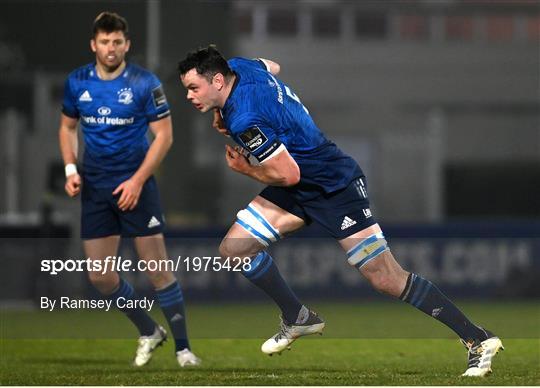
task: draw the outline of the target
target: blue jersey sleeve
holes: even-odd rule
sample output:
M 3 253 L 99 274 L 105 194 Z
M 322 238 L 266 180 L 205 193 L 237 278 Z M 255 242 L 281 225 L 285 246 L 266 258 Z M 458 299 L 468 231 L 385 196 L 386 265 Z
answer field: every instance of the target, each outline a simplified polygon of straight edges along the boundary
M 270 70 L 267 66 L 265 62 L 261 59 L 260 58 L 256 58 L 252 60 L 257 63 L 259 67 L 260 67 L 265 70 L 270 72 Z
M 268 71 L 268 69 L 266 65 L 262 60 L 257 58 L 255 59 L 249 59 L 240 57 L 236 57 L 234 58 L 233 58 L 228 61 L 229 65 L 233 67 L 236 66 L 241 66 L 254 68 L 263 70 Z
M 266 124 L 264 120 L 254 115 L 247 114 L 243 116 L 232 131 L 236 134 L 236 140 L 241 146 L 252 154 L 259 162 L 263 162 L 271 157 L 282 145 L 274 130 Z
M 76 97 L 73 92 L 71 84 L 71 79 L 72 78 L 68 77 L 65 82 L 64 87 L 64 91 L 62 109 L 62 113 L 67 116 L 73 118 L 79 118 L 79 112 L 76 106 Z
M 170 115 L 170 108 L 160 80 L 154 75 L 152 75 L 148 83 L 148 87 L 146 90 L 145 96 L 143 96 L 145 103 L 145 112 L 148 122 L 156 121 L 164 118 Z

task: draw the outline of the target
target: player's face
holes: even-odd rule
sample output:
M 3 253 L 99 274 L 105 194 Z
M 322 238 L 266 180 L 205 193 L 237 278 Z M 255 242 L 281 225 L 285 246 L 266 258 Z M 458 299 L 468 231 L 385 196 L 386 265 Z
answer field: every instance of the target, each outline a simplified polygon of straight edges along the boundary
M 195 108 L 204 113 L 214 108 L 218 107 L 219 91 L 214 84 L 209 82 L 206 78 L 199 74 L 195 68 L 190 70 L 181 77 L 181 81 L 188 91 L 187 94 L 187 99 L 193 104 Z
M 126 54 L 129 50 L 130 42 L 121 31 L 117 31 L 109 33 L 100 30 L 91 41 L 91 45 L 92 51 L 96 53 L 96 60 L 107 72 L 112 72 L 118 68 L 123 63 Z

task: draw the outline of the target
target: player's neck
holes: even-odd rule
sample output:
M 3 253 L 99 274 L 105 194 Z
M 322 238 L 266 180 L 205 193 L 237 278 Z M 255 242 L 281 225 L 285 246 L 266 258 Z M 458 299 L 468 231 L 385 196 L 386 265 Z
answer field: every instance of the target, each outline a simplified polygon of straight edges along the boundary
M 234 87 L 235 82 L 237 78 L 236 75 L 233 74 L 233 75 L 228 81 L 224 88 L 223 99 L 223 100 L 220 105 L 221 105 L 220 108 L 222 108 L 225 106 L 226 102 L 232 91 Z
M 112 80 L 118 77 L 124 70 L 126 66 L 126 62 L 124 60 L 116 69 L 112 71 L 108 71 L 106 67 L 102 65 L 98 62 L 96 62 L 96 70 L 98 77 L 102 80 Z

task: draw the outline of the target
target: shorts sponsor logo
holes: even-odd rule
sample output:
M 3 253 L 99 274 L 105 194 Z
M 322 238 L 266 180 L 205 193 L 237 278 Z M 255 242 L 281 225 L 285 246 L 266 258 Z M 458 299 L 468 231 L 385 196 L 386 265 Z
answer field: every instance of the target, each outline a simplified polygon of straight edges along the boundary
M 347 216 L 345 216 L 342 222 L 341 226 L 341 230 L 344 230 L 356 224 L 357 223 L 356 221 L 352 219 Z
M 253 152 L 257 150 L 269 140 L 260 129 L 259 127 L 253 126 L 239 136 L 241 141 L 242 141 L 250 152 Z
M 161 224 L 158 219 L 154 216 L 152 216 L 148 223 L 147 227 L 149 228 L 153 228 L 158 226 L 161 225 Z
M 369 208 L 365 209 L 363 209 L 363 213 L 366 218 L 368 218 L 372 217 L 372 214 Z

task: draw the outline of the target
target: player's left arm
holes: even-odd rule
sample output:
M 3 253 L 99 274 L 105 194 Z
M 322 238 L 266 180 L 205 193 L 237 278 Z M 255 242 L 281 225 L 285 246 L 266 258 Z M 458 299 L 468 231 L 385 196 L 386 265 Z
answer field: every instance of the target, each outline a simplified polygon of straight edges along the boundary
M 234 148 L 226 144 L 226 158 L 228 166 L 233 170 L 248 176 L 258 181 L 268 185 L 288 187 L 296 185 L 300 180 L 300 170 L 298 165 L 283 145 L 281 146 L 279 151 L 274 153 L 271 157 L 266 159 L 259 165 L 253 165 L 244 154 L 242 148 L 238 146 Z
M 258 58 L 258 60 L 262 62 L 265 66 L 267 70 L 268 71 L 273 75 L 278 75 L 281 69 L 280 64 L 274 61 L 264 58 Z
M 119 208 L 123 211 L 134 209 L 137 205 L 143 186 L 146 181 L 157 169 L 169 150 L 173 142 L 172 121 L 170 115 L 160 120 L 150 122 L 149 127 L 154 136 L 154 140 L 151 144 L 143 161 L 139 168 L 131 178 L 123 182 L 114 190 L 113 195 L 123 192 L 118 201 Z

